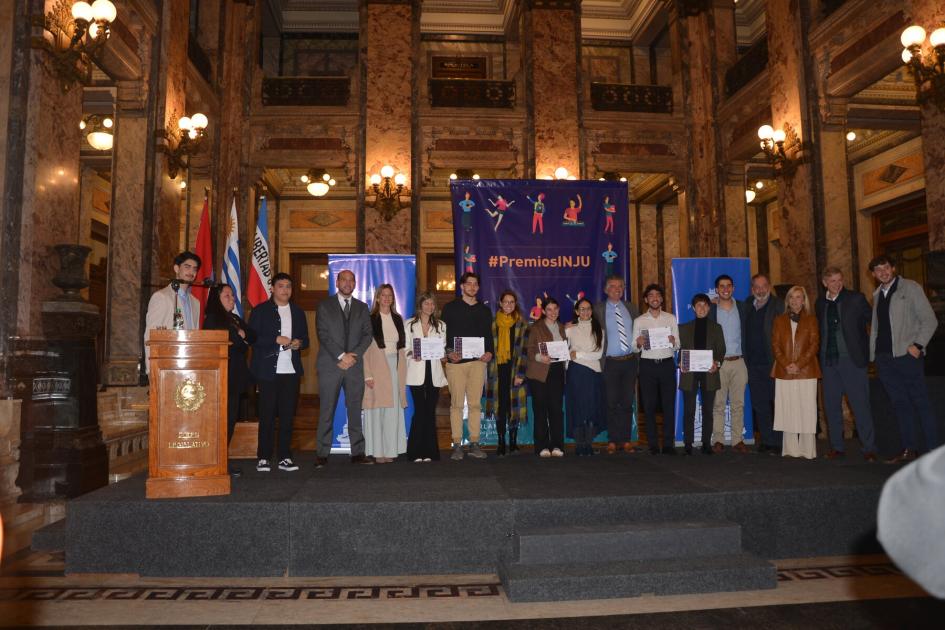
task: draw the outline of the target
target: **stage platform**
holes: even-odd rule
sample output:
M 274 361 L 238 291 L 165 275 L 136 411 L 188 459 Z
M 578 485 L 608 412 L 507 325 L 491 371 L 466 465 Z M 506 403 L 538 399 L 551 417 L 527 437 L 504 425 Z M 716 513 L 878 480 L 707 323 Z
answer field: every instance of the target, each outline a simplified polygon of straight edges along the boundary
M 135 573 L 144 576 L 279 576 L 392 575 L 496 572 L 524 580 L 576 564 L 573 550 L 590 561 L 654 559 L 678 570 L 680 559 L 717 555 L 744 558 L 743 568 L 756 572 L 769 559 L 879 552 L 875 536 L 875 511 L 882 482 L 899 467 L 864 462 L 851 442 L 846 460 L 796 460 L 762 454 L 652 456 L 645 453 L 538 459 L 530 451 L 503 458 L 451 460 L 422 464 L 404 461 L 374 466 L 352 465 L 345 456 L 333 456 L 328 466 L 315 471 L 312 456 L 299 456 L 300 472 L 259 473 L 246 461 L 229 497 L 145 500 L 143 476 L 133 477 L 68 502 L 62 539 L 67 573 Z

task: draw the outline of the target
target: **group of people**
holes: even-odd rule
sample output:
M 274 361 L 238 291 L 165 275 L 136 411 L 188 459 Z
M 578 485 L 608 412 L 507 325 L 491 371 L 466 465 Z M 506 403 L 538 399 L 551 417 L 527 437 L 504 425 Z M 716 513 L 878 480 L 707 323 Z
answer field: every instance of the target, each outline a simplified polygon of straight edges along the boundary
M 684 395 L 684 454 L 693 454 L 695 409 L 701 402 L 701 452 L 708 455 L 725 451 L 724 419 L 729 406 L 732 450 L 745 454 L 744 395 L 747 386 L 760 439 L 757 451 L 816 458 L 817 380 L 822 378 L 832 460 L 844 456 L 842 396 L 849 398 L 866 461 L 877 460 L 866 364 L 873 359 L 897 418 L 903 450 L 888 462 L 914 460 L 921 443 L 927 451 L 941 444 L 923 377 L 923 353 L 938 323 L 921 286 L 897 275 L 892 260 L 880 255 L 868 266 L 879 283 L 871 308 L 864 295 L 846 288 L 841 270 L 831 266 L 823 272 L 824 295 L 812 306 L 804 286 L 792 286 L 783 301 L 772 293 L 768 276 L 755 274 L 748 300 L 736 301 L 734 280 L 726 274 L 715 279 L 716 299 L 700 293 L 690 299 L 696 318 L 680 326 L 673 315 L 664 311 L 665 293 L 656 283 L 644 289 L 644 313 L 626 299 L 624 279 L 608 276 L 601 303 L 580 297 L 567 314 L 553 297 L 543 299 L 539 319 L 528 326 L 515 292 L 502 291 L 494 312 L 478 299 L 480 277 L 472 271 L 461 275 L 459 296 L 437 313 L 435 297 L 430 291 L 417 295 L 414 316 L 405 321 L 397 309 L 393 286 L 377 286 L 371 308 L 353 296 L 357 278 L 347 269 L 336 276 L 337 293 L 318 304 L 316 316 L 318 388 L 320 399 L 316 469 L 327 465 L 333 438 L 333 419 L 340 395 L 344 390 L 352 464 L 388 464 L 402 455 L 417 463 L 439 460 L 435 411 L 441 387 L 449 386 L 452 459 L 485 458 L 480 441 L 482 408 L 496 420 L 498 456 L 518 451 L 518 427 L 527 420 L 527 398 L 531 395 L 534 420 L 534 452 L 542 458 L 565 456 L 565 419 L 578 456 L 594 455 L 593 438 L 606 428 L 608 435 L 607 453 L 635 452 L 630 436 L 635 394 L 641 391 L 650 454 L 675 455 L 675 404 L 677 387 Z M 234 311 L 235 299 L 229 285 L 211 287 L 203 328 L 229 330 L 228 439 L 237 421 L 239 398 L 253 379 L 259 386 L 258 471 L 271 471 L 274 447 L 280 471 L 299 470 L 292 457 L 291 440 L 302 369 L 301 354 L 310 344 L 305 312 L 291 301 L 293 282 L 288 273 L 274 275 L 270 300 L 254 308 L 247 324 Z M 183 313 L 184 328 L 198 328 L 200 304 L 188 290 L 202 262 L 194 253 L 184 252 L 175 259 L 176 282 L 151 296 L 146 328 L 170 328 Z M 697 371 L 677 359 L 680 351 L 711 351 L 712 361 Z M 418 351 L 424 338 L 441 338 L 443 358 L 424 358 Z M 463 353 L 456 339 L 481 338 L 482 355 Z M 411 388 L 414 410 L 409 436 L 405 430 L 406 387 Z M 664 419 L 661 435 L 657 430 L 657 405 Z M 277 416 L 279 428 L 277 447 L 272 444 Z M 916 418 L 925 440 L 917 437 Z M 252 347 L 249 369 L 245 356 Z

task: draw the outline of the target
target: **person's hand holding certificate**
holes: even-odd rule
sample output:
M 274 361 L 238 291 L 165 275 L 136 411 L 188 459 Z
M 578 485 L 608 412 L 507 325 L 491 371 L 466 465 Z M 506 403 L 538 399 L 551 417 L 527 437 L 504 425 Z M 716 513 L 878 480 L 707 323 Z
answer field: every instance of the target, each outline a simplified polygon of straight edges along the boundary
M 454 337 L 454 351 L 460 354 L 462 359 L 479 359 L 485 352 L 483 337 Z
M 548 356 L 552 362 L 566 361 L 570 359 L 570 353 L 568 343 L 567 341 L 553 341 L 549 342 L 543 342 L 539 343 L 539 352 L 543 355 Z
M 669 339 L 672 330 L 668 327 L 653 327 L 642 329 L 642 335 L 644 339 L 643 350 L 653 350 L 669 348 L 674 348 Z
M 712 350 L 682 350 L 680 358 L 680 366 L 684 372 L 707 372 L 711 371 L 714 361 Z

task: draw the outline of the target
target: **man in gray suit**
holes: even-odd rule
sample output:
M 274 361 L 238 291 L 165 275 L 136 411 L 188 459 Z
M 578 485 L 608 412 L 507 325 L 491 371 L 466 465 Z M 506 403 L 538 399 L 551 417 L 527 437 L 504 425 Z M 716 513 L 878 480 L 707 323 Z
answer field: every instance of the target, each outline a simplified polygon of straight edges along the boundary
M 879 378 L 889 397 L 893 411 L 898 420 L 902 451 L 886 463 L 898 463 L 915 459 L 919 442 L 916 437 L 915 424 L 917 419 L 925 438 L 925 450 L 930 451 L 941 445 L 936 417 L 931 407 L 924 372 L 925 347 L 935 332 L 938 324 L 937 318 L 921 285 L 897 274 L 894 262 L 883 254 L 871 260 L 868 267 L 880 285 L 873 294 L 873 309 L 870 336 L 870 354 L 875 363 Z
M 362 399 L 364 391 L 363 357 L 373 338 L 369 310 L 365 303 L 353 297 L 356 281 L 354 273 L 349 270 L 342 270 L 336 277 L 337 294 L 324 300 L 318 305 L 316 315 L 316 326 L 319 349 L 317 360 L 320 406 L 316 468 L 320 468 L 327 464 L 333 437 L 333 418 L 341 389 L 345 392 L 352 463 L 373 464 L 373 458 L 365 456 L 365 443 L 362 427 Z
M 632 332 L 634 319 L 640 315 L 638 306 L 624 300 L 625 282 L 621 276 L 613 275 L 607 278 L 604 290 L 608 300 L 595 304 L 593 313 L 606 333 L 606 346 L 601 362 L 607 404 L 608 454 L 614 454 L 620 446 L 628 453 L 633 451 L 630 441 L 630 430 L 640 355 L 633 352 Z

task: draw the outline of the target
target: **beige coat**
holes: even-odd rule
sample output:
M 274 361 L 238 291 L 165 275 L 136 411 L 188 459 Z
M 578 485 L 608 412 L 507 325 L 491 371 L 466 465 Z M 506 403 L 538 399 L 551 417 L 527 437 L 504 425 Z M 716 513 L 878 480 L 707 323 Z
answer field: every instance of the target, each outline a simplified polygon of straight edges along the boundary
M 374 388 L 365 386 L 362 404 L 363 409 L 393 408 L 392 380 L 384 351 L 377 346 L 373 339 L 364 356 L 364 377 L 366 382 L 374 380 Z M 400 407 L 405 409 L 407 405 L 406 394 L 406 358 L 404 349 L 399 349 L 397 355 L 398 380 L 400 385 Z

